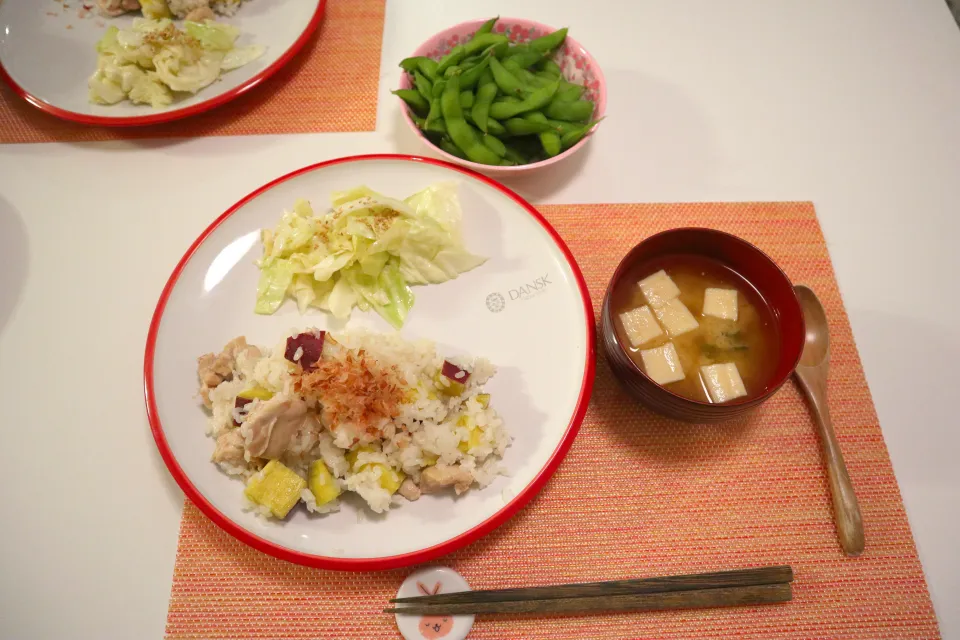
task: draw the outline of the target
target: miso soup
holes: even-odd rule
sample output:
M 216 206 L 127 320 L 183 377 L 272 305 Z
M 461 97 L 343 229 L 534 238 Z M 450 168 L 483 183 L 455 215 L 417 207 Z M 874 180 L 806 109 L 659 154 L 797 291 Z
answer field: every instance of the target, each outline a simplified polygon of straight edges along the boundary
M 630 356 L 649 377 L 668 390 L 684 397 L 703 402 L 723 402 L 760 395 L 767 390 L 779 358 L 779 338 L 773 314 L 756 289 L 736 272 L 718 261 L 694 255 L 680 255 L 650 261 L 637 266 L 622 279 L 611 300 L 618 339 Z M 705 309 L 705 297 L 709 289 L 709 296 Z

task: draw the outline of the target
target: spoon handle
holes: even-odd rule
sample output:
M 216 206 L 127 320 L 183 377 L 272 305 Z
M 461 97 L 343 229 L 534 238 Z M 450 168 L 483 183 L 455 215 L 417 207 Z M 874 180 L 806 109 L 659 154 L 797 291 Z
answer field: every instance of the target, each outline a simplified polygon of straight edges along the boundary
M 832 498 L 836 526 L 841 546 L 848 556 L 858 556 L 864 551 L 865 541 L 862 518 L 858 502 L 834 431 L 827 401 L 826 376 L 819 370 L 805 371 L 800 366 L 797 370 L 797 376 L 810 402 L 820 433 Z

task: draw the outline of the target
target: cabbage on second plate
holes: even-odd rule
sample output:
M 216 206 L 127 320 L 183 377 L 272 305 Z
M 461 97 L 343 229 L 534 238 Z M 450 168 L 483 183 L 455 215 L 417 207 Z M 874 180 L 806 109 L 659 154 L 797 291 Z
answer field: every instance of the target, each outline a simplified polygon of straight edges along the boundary
M 260 314 L 273 314 L 287 297 L 295 298 L 301 314 L 313 306 L 328 311 L 338 318 L 346 319 L 355 305 L 364 311 L 373 309 L 397 329 L 403 325 L 414 302 L 410 285 L 442 283 L 483 264 L 487 259 L 469 253 L 464 247 L 460 231 L 461 212 L 455 183 L 440 183 L 400 201 L 377 193 L 364 186 L 333 194 L 331 212 L 316 216 L 307 200 L 298 200 L 291 211 L 285 212 L 275 230 L 262 230 L 263 255 L 258 264 L 261 271 L 255 311 Z
M 88 81 L 90 101 L 99 104 L 114 104 L 126 100 L 159 108 L 172 104 L 176 92 L 195 93 L 215 82 L 222 73 L 245 65 L 262 56 L 266 48 L 260 45 L 234 46 L 241 32 L 236 27 L 208 20 L 202 23 L 186 21 L 182 31 L 169 19 L 135 19 L 130 29 L 121 29 L 111 26 L 97 44 L 98 60 L 97 70 Z

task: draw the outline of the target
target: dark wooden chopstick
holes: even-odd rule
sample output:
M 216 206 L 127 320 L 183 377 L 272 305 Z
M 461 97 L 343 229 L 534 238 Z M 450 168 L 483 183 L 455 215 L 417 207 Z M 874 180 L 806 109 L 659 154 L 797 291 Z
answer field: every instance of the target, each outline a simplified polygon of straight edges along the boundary
M 545 599 L 513 601 L 499 601 L 445 604 L 406 605 L 385 609 L 384 613 L 394 613 L 416 615 L 501 614 L 542 613 L 565 613 L 611 611 L 633 611 L 679 609 L 771 604 L 786 602 L 792 599 L 791 583 L 773 584 L 639 594 Z
M 479 603 L 515 601 L 645 594 L 788 583 L 793 580 L 792 568 L 788 566 L 772 566 L 768 567 L 685 575 L 587 583 L 579 583 L 536 587 L 473 591 L 391 599 L 390 602 L 423 605 L 430 604 Z

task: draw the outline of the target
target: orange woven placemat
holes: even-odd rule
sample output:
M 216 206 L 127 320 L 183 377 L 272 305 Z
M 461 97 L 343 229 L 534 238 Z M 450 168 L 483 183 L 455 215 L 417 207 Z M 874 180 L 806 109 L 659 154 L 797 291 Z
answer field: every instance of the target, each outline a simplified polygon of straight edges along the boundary
M 317 33 L 294 58 L 266 82 L 233 101 L 200 115 L 156 126 L 125 128 L 92 127 L 68 122 L 42 112 L 18 98 L 5 83 L 0 82 L 0 143 L 73 142 L 147 138 L 361 131 L 373 131 L 376 127 L 377 101 L 385 0 L 328 0 L 323 19 Z
M 796 282 L 808 283 L 821 295 L 831 321 L 831 393 L 835 425 L 862 508 L 868 546 L 859 559 L 844 558 L 837 542 L 817 439 L 807 408 L 791 383 L 751 416 L 739 422 L 706 426 L 675 423 L 640 408 L 618 388 L 601 354 L 594 394 L 585 422 L 565 461 L 539 496 L 508 523 L 484 539 L 439 561 L 457 569 L 477 589 L 687 573 L 789 563 L 796 573 L 793 602 L 765 607 L 540 618 L 477 618 L 471 638 L 911 638 L 938 638 L 939 631 L 899 492 L 814 209 L 810 203 L 705 204 L 544 206 L 540 209 L 565 238 L 584 272 L 598 316 L 606 284 L 620 258 L 640 239 L 658 231 L 679 226 L 707 226 L 735 233 L 770 253 Z M 169 638 L 398 638 L 393 617 L 379 613 L 409 570 L 356 574 L 315 570 L 275 560 L 230 538 L 188 502 L 184 511 L 167 626 Z

